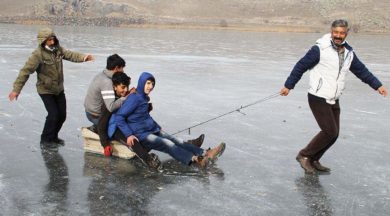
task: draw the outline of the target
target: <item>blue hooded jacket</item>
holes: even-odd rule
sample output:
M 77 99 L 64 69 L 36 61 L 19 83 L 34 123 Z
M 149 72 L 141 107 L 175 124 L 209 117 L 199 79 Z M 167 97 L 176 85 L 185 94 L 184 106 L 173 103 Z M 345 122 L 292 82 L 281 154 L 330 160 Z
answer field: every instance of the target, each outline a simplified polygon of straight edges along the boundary
M 112 137 L 116 129 L 119 128 L 126 138 L 132 135 L 136 136 L 141 142 L 150 134 L 159 132 L 161 128 L 153 119 L 150 115 L 148 109 L 149 96 L 144 93 L 144 88 L 147 80 L 149 79 L 155 80 L 154 76 L 147 72 L 143 72 L 139 78 L 136 93 L 130 94 L 120 107 L 117 112 L 112 115 L 109 122 L 108 133 L 109 137 Z

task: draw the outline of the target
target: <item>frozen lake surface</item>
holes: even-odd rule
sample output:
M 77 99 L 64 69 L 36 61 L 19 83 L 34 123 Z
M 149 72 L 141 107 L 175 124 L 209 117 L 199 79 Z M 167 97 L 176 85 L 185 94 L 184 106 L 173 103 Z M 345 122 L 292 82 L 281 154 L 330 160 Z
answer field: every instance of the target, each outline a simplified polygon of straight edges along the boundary
M 295 159 L 296 154 L 319 130 L 307 103 L 308 74 L 307 73 L 288 97 L 278 97 L 242 110 L 244 114 L 234 113 L 191 130 L 191 136 L 184 132 L 178 135 L 186 139 L 206 133 L 204 147 L 211 147 L 222 141 L 227 142 L 227 149 L 215 165 L 206 170 L 181 165 L 167 155 L 159 153 L 165 167 L 163 172 L 151 172 L 136 162 L 84 153 L 80 128 L 89 125 L 84 113 L 83 102 L 87 88 L 93 76 L 104 69 L 107 55 L 117 53 L 126 59 L 126 73 L 132 77 L 133 87 L 142 71 L 152 72 L 156 78 L 156 87 L 151 96 L 154 107 L 152 114 L 167 132 L 172 133 L 278 92 L 295 63 L 322 34 L 272 33 L 221 31 L 104 28 L 100 27 L 54 27 L 61 44 L 71 50 L 95 54 L 96 61 L 80 64 L 64 62 L 68 117 L 60 134 L 67 144 L 57 152 L 40 151 L 39 141 L 46 114 L 43 104 L 35 89 L 36 74 L 31 76 L 18 100 L 11 103 L 7 97 L 19 70 L 37 45 L 36 36 L 39 26 L 0 25 L 0 215 L 243 215 L 383 215 L 390 216 L 390 140 L 389 125 L 390 121 L 389 98 L 384 98 L 350 74 L 345 92 L 341 99 L 341 128 L 339 140 L 323 157 L 322 162 L 333 169 L 330 175 L 306 176 Z M 390 35 L 352 35 L 348 39 L 360 58 L 377 77 L 390 88 Z

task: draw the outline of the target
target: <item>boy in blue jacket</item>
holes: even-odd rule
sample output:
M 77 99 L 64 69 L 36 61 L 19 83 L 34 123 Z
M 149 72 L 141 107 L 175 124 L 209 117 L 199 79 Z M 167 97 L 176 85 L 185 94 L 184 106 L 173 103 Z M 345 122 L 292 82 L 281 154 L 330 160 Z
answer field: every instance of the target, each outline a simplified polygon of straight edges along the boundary
M 127 144 L 129 147 L 133 147 L 136 142 L 138 142 L 147 149 L 152 149 L 167 153 L 177 160 L 187 165 L 194 163 L 198 164 L 201 167 L 205 167 L 209 161 L 213 161 L 223 153 L 226 145 L 222 143 L 213 149 L 205 150 L 193 144 L 187 143 L 168 134 L 161 130 L 161 128 L 150 115 L 148 110 L 149 96 L 155 85 L 155 79 L 153 75 L 147 72 L 143 72 L 139 79 L 136 91 L 134 94 L 130 94 L 116 113 L 111 116 L 108 132 L 109 136 Z

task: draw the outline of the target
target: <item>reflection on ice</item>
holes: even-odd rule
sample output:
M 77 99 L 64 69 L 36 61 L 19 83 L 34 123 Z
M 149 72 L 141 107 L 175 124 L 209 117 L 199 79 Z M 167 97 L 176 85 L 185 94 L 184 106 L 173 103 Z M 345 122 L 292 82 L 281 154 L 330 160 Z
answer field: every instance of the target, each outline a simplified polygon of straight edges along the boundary
M 296 179 L 295 182 L 299 192 L 302 194 L 304 201 L 307 207 L 307 215 L 313 216 L 320 215 L 329 216 L 334 215 L 334 211 L 332 206 L 331 201 L 328 196 L 328 193 L 324 189 L 321 184 L 318 175 L 305 175 Z
M 66 164 L 62 156 L 56 151 L 52 151 L 42 150 L 41 153 L 44 160 L 45 165 L 47 169 L 49 177 L 49 181 L 44 190 L 42 200 L 41 202 L 43 207 L 42 213 L 46 215 L 66 215 L 67 211 L 69 207 L 68 196 L 68 188 L 69 182 L 68 169 Z

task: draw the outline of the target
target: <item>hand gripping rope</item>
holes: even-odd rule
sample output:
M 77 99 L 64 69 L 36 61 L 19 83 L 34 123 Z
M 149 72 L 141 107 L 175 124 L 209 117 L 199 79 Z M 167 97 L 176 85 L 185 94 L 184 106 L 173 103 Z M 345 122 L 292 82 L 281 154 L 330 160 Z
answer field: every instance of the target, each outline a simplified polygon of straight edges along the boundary
M 281 94 L 278 92 L 276 93 L 275 93 L 263 98 L 256 101 L 240 107 L 231 111 L 221 114 L 217 116 L 204 121 L 186 128 L 178 131 L 172 134 L 173 135 L 175 135 L 188 130 L 188 134 L 192 133 L 191 132 L 191 129 L 196 127 L 202 125 L 220 118 L 227 115 L 231 114 L 235 112 L 240 112 L 238 113 L 245 114 L 241 112 L 241 110 L 254 105 L 258 104 L 279 96 Z

